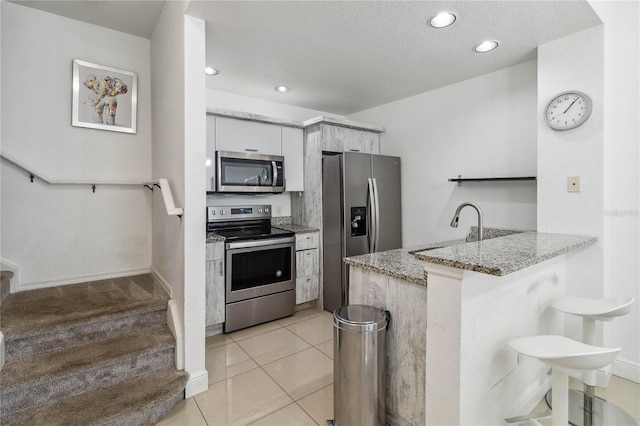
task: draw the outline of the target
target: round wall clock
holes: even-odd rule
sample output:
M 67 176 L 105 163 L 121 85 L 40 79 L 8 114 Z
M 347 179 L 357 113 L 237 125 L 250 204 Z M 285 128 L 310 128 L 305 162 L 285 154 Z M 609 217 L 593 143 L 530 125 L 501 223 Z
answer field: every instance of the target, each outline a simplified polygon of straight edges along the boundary
M 576 128 L 586 122 L 590 115 L 592 110 L 592 103 L 590 97 L 582 92 L 574 91 L 568 91 L 560 94 L 550 100 L 545 109 L 544 114 L 545 121 L 553 130 L 568 130 Z

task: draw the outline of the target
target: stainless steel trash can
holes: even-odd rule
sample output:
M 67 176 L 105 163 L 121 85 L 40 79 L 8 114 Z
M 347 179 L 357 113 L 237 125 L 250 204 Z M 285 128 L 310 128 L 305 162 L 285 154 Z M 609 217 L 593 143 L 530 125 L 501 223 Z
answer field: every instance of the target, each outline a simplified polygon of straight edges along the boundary
M 388 311 L 365 305 L 348 305 L 336 309 L 333 316 L 334 334 L 334 420 L 326 423 L 341 426 L 385 426 L 385 388 L 386 384 L 385 365 L 385 337 L 389 316 Z

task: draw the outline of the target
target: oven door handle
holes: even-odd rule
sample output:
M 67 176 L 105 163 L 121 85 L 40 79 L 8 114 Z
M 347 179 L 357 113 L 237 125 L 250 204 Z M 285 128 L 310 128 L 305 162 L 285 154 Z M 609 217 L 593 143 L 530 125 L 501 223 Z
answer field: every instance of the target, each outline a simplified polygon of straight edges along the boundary
M 280 244 L 295 243 L 295 237 L 283 237 L 285 238 L 280 238 L 249 241 L 227 243 L 226 246 L 227 249 L 233 249 L 248 248 L 266 246 Z

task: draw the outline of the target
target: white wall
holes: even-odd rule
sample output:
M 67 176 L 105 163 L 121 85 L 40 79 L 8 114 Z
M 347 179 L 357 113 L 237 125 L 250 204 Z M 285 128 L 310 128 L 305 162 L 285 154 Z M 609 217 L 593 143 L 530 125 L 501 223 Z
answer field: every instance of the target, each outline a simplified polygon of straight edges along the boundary
M 599 238 L 598 243 L 568 258 L 565 290 L 568 295 L 579 295 L 587 297 L 602 297 L 603 293 L 603 144 L 603 28 L 600 26 L 539 46 L 538 54 L 538 230 L 544 232 L 591 235 Z M 590 119 L 580 127 L 566 131 L 556 131 L 549 128 L 541 117 L 548 101 L 560 93 L 569 90 L 576 90 L 589 94 L 593 103 L 593 110 Z M 581 320 L 567 315 L 565 321 L 566 333 L 569 337 L 580 339 L 582 335 Z M 567 193 L 567 176 L 579 176 L 581 180 L 581 193 Z
M 205 85 L 205 21 L 185 15 L 184 28 L 184 37 L 185 135 L 184 139 L 185 199 L 184 233 L 185 247 L 184 255 L 185 267 L 185 298 L 184 302 L 185 314 L 185 348 L 190 349 L 185 354 L 185 366 L 190 375 L 189 382 L 186 389 L 186 397 L 208 390 L 208 373 L 205 367 L 206 286 L 205 280 L 206 196 L 206 175 L 203 161 L 206 157 L 206 136 L 205 93 L 202 89 Z
M 329 116 L 343 118 L 343 116 L 326 112 L 299 107 L 282 103 L 278 103 L 236 94 L 208 89 L 206 93 L 206 103 L 208 111 L 217 108 L 263 115 L 270 117 L 301 122 L 319 116 Z M 290 193 L 274 195 L 261 196 L 239 195 L 219 195 L 211 194 L 207 195 L 207 205 L 223 206 L 236 205 L 269 204 L 273 206 L 273 216 L 291 216 L 291 208 Z M 218 76 L 207 76 L 208 79 L 221 78 Z M 283 101 L 286 100 L 286 94 L 283 94 Z
M 640 115 L 640 68 L 639 64 L 640 42 L 640 4 L 636 2 L 622 2 L 592 1 L 591 5 L 604 23 L 604 239 L 604 296 L 631 295 L 637 299 L 631 314 L 604 325 L 604 345 L 624 348 L 613 367 L 615 374 L 640 382 L 640 229 L 639 220 L 640 174 L 640 127 L 637 120 Z
M 183 327 L 177 338 L 183 339 L 185 369 L 190 375 L 185 391 L 187 398 L 208 389 L 208 376 L 205 367 L 205 253 L 205 172 L 204 168 L 205 148 L 204 56 L 204 22 L 183 15 L 189 1 L 173 1 L 166 3 L 151 38 L 151 66 L 155 69 L 152 82 L 153 96 L 153 127 L 154 135 L 152 165 L 154 177 L 166 177 L 171 185 L 176 205 L 184 208 L 183 220 L 166 215 L 160 197 L 154 198 L 153 215 L 153 243 L 152 270 L 171 286 L 173 299 L 177 308 L 177 323 Z
M 61 180 L 144 181 L 150 179 L 151 124 L 149 40 L 2 1 L 2 152 L 52 179 Z M 19 288 L 24 289 L 148 271 L 150 264 L 151 231 L 150 216 L 151 195 L 144 187 L 130 188 L 99 186 L 94 195 L 89 187 L 48 186 L 40 181 L 31 184 L 24 172 L 2 160 L 2 258 L 20 267 Z M 137 134 L 126 134 L 71 126 L 72 59 L 80 59 L 138 73 Z
M 420 244 L 463 237 L 477 221 L 475 210 L 467 208 L 462 212 L 459 229 L 450 228 L 449 223 L 457 206 L 464 201 L 477 202 L 483 210 L 485 226 L 531 229 L 536 228 L 536 182 L 480 183 L 465 183 L 461 188 L 447 180 L 460 174 L 464 177 L 536 176 L 536 62 L 532 61 L 351 115 L 349 119 L 386 126 L 387 132 L 381 135 L 381 154 L 401 156 L 402 163 L 403 245 L 407 247 Z
M 567 294 L 591 297 L 633 296 L 640 300 L 639 280 L 640 237 L 638 220 L 639 180 L 638 118 L 640 114 L 639 101 L 638 65 L 640 8 L 637 2 L 591 2 L 604 25 L 543 45 L 539 49 L 539 113 L 550 98 L 561 91 L 574 89 L 590 94 L 594 103 L 592 117 L 582 126 L 572 131 L 556 132 L 549 129 L 540 120 L 538 141 L 539 175 L 545 178 L 538 183 L 538 229 L 556 232 L 589 234 L 599 237 L 599 243 L 572 258 L 567 270 Z M 639 310 L 637 301 L 630 314 L 598 329 L 598 336 L 603 344 L 621 347 L 622 351 L 614 363 L 614 373 L 640 383 L 640 347 Z M 566 333 L 579 339 L 583 331 L 578 318 L 566 317 Z M 566 176 L 581 176 L 581 192 L 570 194 L 566 192 Z

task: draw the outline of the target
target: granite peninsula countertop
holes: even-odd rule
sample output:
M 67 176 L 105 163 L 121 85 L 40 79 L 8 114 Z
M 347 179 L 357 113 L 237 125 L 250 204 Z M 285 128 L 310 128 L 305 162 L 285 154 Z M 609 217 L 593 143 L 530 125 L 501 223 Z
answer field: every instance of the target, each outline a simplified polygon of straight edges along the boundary
M 463 239 L 448 241 L 345 258 L 344 263 L 426 286 L 427 278 L 421 260 L 498 276 L 503 276 L 555 257 L 594 244 L 598 239 L 594 237 L 544 233 L 529 231 L 516 231 L 510 230 L 502 236 L 500 231 L 492 238 L 487 238 L 486 228 L 484 241 L 467 242 Z
M 418 284 L 427 285 L 427 280 L 423 265 L 412 253 L 455 244 L 466 244 L 464 239 L 455 240 L 418 246 L 409 248 L 405 248 L 344 258 L 344 262 L 349 265 L 357 266 L 362 268 Z
M 534 232 L 523 232 L 497 238 L 489 239 L 430 250 L 415 252 L 415 257 L 423 261 L 499 276 L 503 276 L 550 259 L 593 244 L 597 241 L 596 237 Z

